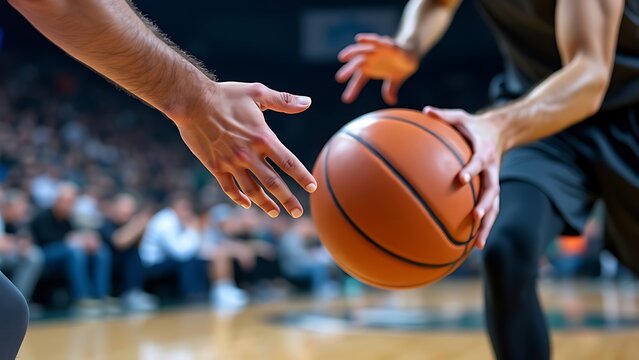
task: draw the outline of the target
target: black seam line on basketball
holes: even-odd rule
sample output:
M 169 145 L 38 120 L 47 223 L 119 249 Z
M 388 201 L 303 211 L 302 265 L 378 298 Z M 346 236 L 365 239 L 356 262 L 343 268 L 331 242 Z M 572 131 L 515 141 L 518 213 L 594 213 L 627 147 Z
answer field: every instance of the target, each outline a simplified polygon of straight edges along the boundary
M 371 116 L 376 119 L 382 119 L 393 120 L 405 123 L 416 127 L 428 133 L 434 137 L 450 150 L 453 155 L 458 161 L 462 167 L 466 165 L 463 159 L 449 143 L 445 139 L 435 132 L 422 125 L 401 117 L 389 115 L 383 115 L 382 114 Z M 470 186 L 472 199 L 473 199 L 473 207 L 477 206 L 477 197 L 474 185 L 472 181 L 467 184 Z M 475 230 L 478 230 L 479 226 L 476 226 L 474 219 L 471 224 L 470 239 L 473 239 L 476 235 Z
M 458 264 L 459 264 L 464 261 L 468 253 L 469 245 L 469 243 L 464 245 L 464 250 L 461 256 L 458 257 L 450 266 L 450 267 L 445 273 L 442 278 L 446 277 L 454 272 L 458 268 Z
M 415 188 L 397 169 L 393 164 L 389 161 L 372 145 L 362 138 L 348 131 L 342 131 L 342 133 L 351 137 L 365 147 L 376 157 L 383 162 L 386 166 L 404 186 L 411 192 L 413 196 L 422 206 L 428 213 L 433 220 L 444 234 L 449 242 L 457 246 L 464 245 L 471 241 L 472 237 L 465 241 L 461 241 L 454 238 L 449 232 L 445 225 L 441 221 L 427 202 L 418 192 Z M 471 235 L 473 230 L 471 227 Z
M 441 136 L 432 130 L 420 124 L 414 122 L 408 119 L 403 118 L 395 116 L 383 115 L 377 115 L 376 117 L 380 119 L 385 119 L 399 121 L 416 127 L 422 130 L 427 132 L 433 136 L 445 146 L 447 147 L 462 166 L 466 164 L 462 157 L 457 152 L 452 145 L 451 145 Z M 477 201 L 476 194 L 473 183 L 469 181 L 469 185 L 471 189 L 473 199 L 473 203 L 475 206 Z
M 356 231 L 359 234 L 370 243 L 383 252 L 399 260 L 415 266 L 427 268 L 443 268 L 455 264 L 455 261 L 442 264 L 433 264 L 420 262 L 406 258 L 387 249 L 373 239 L 361 229 L 347 213 L 340 203 L 333 189 L 329 176 L 329 168 L 328 163 L 331 146 L 331 142 L 329 142 L 326 148 L 326 152 L 324 162 L 324 173 L 327 189 L 335 205 L 343 216 Z

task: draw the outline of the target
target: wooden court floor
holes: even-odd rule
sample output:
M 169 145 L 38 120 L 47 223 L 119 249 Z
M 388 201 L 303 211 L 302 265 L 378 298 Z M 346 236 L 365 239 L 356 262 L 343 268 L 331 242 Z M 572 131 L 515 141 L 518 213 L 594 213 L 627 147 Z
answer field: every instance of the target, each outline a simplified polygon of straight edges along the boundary
M 202 307 L 171 310 L 149 315 L 122 316 L 92 321 L 69 321 L 34 323 L 30 329 L 19 358 L 23 360 L 128 359 L 159 360 L 232 359 L 322 360 L 345 359 L 492 359 L 488 341 L 481 324 L 481 287 L 477 281 L 456 281 L 450 280 L 416 291 L 393 293 L 375 292 L 353 297 L 320 302 L 302 299 L 252 306 L 240 313 L 221 315 Z M 553 351 L 555 359 L 639 359 L 639 287 L 633 283 L 603 283 L 553 282 L 540 285 L 544 303 L 549 312 L 549 320 L 557 329 L 553 336 Z

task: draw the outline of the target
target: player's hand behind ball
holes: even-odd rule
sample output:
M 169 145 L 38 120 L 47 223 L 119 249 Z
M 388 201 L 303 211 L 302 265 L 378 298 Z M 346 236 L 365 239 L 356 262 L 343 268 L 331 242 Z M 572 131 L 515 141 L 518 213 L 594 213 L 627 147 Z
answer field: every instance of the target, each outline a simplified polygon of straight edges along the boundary
M 353 102 L 370 79 L 377 80 L 383 80 L 382 95 L 385 102 L 390 105 L 396 104 L 399 89 L 406 80 L 417 71 L 419 62 L 416 54 L 398 45 L 395 40 L 390 37 L 376 34 L 359 34 L 355 37 L 356 43 L 348 46 L 338 54 L 339 61 L 345 63 L 336 74 L 336 80 L 341 83 L 349 82 L 342 96 L 342 100 L 347 103 Z

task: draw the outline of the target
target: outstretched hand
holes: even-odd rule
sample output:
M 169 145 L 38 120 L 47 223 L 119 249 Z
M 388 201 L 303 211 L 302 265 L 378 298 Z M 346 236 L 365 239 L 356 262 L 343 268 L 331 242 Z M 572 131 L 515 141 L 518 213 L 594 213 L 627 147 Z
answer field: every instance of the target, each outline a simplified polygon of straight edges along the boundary
M 211 84 L 208 96 L 203 97 L 205 103 L 196 103 L 189 110 L 184 119 L 175 120 L 181 135 L 188 147 L 217 180 L 226 194 L 238 205 L 249 208 L 252 201 L 270 216 L 277 217 L 281 210 L 274 200 L 266 193 L 265 189 L 279 201 L 290 215 L 296 218 L 302 215 L 304 209 L 284 181 L 267 161 L 269 159 L 291 177 L 308 192 L 313 192 L 317 187 L 315 179 L 294 154 L 283 145 L 266 123 L 262 111 L 269 110 L 290 114 L 304 112 L 311 104 L 311 98 L 272 90 L 259 83 L 222 82 Z
M 423 111 L 428 115 L 448 123 L 456 128 L 471 143 L 473 154 L 471 158 L 458 175 L 458 180 L 464 184 L 469 183 L 474 176 L 481 176 L 481 187 L 478 201 L 472 213 L 477 222 L 481 222 L 477 235 L 475 245 L 482 250 L 499 211 L 499 194 L 500 190 L 499 179 L 500 162 L 504 151 L 504 140 L 498 127 L 494 124 L 479 116 L 473 115 L 461 110 L 438 109 L 427 105 Z
M 346 103 L 353 102 L 370 79 L 383 80 L 382 91 L 382 97 L 388 105 L 396 105 L 399 90 L 408 77 L 415 73 L 418 67 L 418 58 L 414 53 L 399 46 L 395 40 L 390 37 L 376 34 L 359 34 L 355 37 L 356 43 L 345 47 L 338 55 L 338 59 L 345 64 L 339 70 L 336 74 L 336 79 L 340 84 L 349 81 L 341 99 Z

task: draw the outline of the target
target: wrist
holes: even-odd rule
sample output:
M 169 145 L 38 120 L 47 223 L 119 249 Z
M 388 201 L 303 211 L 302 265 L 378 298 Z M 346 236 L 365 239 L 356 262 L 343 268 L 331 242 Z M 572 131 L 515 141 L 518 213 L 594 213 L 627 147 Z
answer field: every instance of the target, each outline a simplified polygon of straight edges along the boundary
M 168 101 L 164 107 L 159 110 L 179 127 L 187 123 L 192 119 L 198 118 L 214 110 L 215 96 L 218 90 L 218 83 L 202 74 L 198 73 L 196 78 L 183 81 L 184 84 L 176 87 L 173 98 Z
M 414 57 L 416 59 L 420 59 L 421 55 L 418 48 L 417 42 L 414 37 L 403 38 L 399 36 L 394 39 L 396 45 L 410 56 Z
M 492 130 L 491 137 L 495 140 L 498 151 L 503 154 L 517 145 L 515 134 L 511 131 L 512 129 L 506 116 L 498 112 L 488 112 L 479 116 L 480 120 L 489 124 L 489 126 Z

